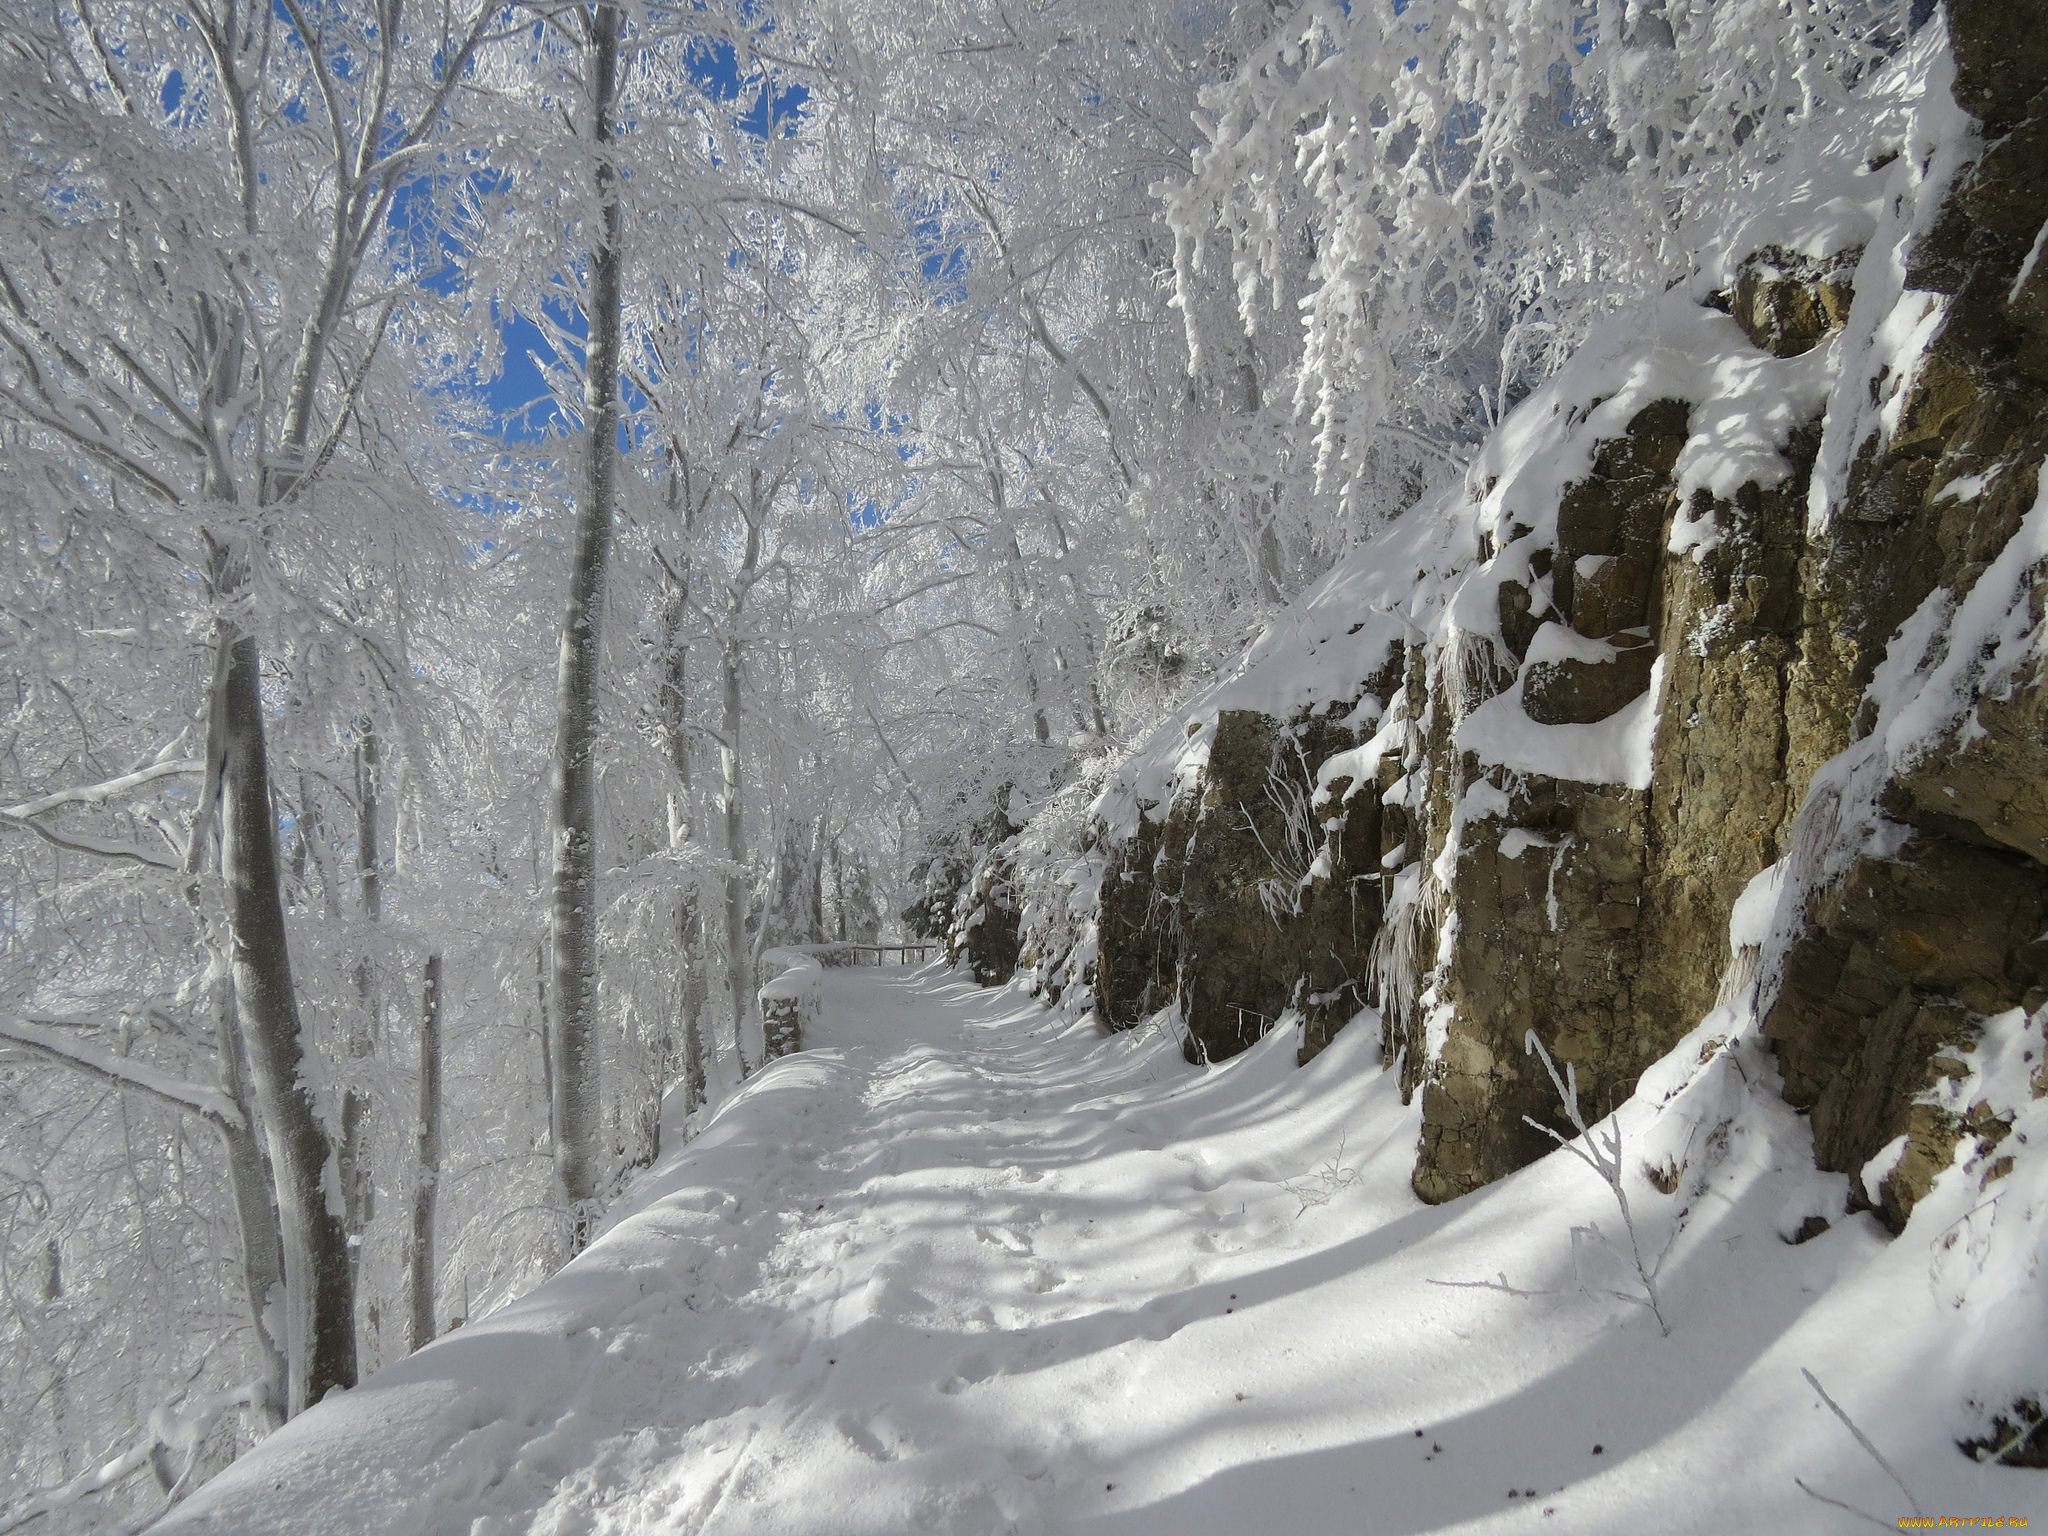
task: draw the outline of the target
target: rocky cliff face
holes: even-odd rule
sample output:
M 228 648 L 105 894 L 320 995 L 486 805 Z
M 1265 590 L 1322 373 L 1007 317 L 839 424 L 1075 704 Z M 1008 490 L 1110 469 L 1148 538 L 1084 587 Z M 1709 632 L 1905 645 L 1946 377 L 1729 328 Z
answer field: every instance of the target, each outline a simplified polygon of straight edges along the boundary
M 1805 806 L 1792 929 L 1765 1017 L 1794 1104 L 1810 1109 L 1821 1166 L 1851 1172 L 1902 1137 L 1904 1145 L 1865 1183 L 1895 1231 L 1968 1135 L 1988 1154 L 2008 1129 L 1975 1106 L 1944 1106 L 1940 1089 L 1987 1015 L 2048 1004 L 2048 736 L 2040 627 L 2048 594 L 2048 503 L 2039 471 L 2048 452 L 2048 274 L 2039 259 L 2048 225 L 2048 7 L 1965 4 L 1954 7 L 1954 99 L 1978 120 L 1982 153 L 1957 176 L 1927 234 L 1910 245 L 1899 309 L 1922 306 L 1925 348 L 1871 383 L 1897 425 L 1839 438 L 1851 461 L 1840 513 L 1802 557 L 1806 645 L 1795 678 L 1820 752 L 1834 751 Z
M 1552 1145 L 1528 1120 L 1564 1127 L 1553 1088 L 1525 1047 L 1531 1033 L 1575 1069 L 1588 1113 L 1603 1113 L 1703 1018 L 1761 1022 L 1777 1053 L 1786 1099 L 1811 1115 L 1817 1159 L 1895 1230 L 1958 1150 L 1996 1178 L 2002 1121 L 1946 1091 L 1985 1017 L 2048 1003 L 2048 702 L 2042 640 L 2048 581 L 2048 94 L 2048 4 L 1951 6 L 1952 48 L 1926 31 L 1872 88 L 1868 137 L 1837 134 L 1787 162 L 1784 195 L 1702 254 L 1694 278 L 1595 335 L 1482 449 L 1462 484 L 1416 506 L 1281 619 L 1233 674 L 1160 729 L 1101 795 L 1082 845 L 1101 885 L 1090 932 L 1065 893 L 1056 922 L 1024 912 L 1022 947 L 1043 981 L 1090 984 L 1101 1020 L 1117 1029 L 1169 1012 L 1191 1059 L 1228 1056 L 1284 1018 L 1310 1056 L 1348 1021 L 1375 1028 L 1423 1114 L 1413 1185 L 1429 1201 L 1453 1198 L 1523 1165 Z
M 1355 877 L 1374 866 L 1381 852 L 1381 817 L 1376 797 L 1359 796 L 1334 817 L 1318 810 L 1315 768 L 1358 742 L 1348 725 L 1313 715 L 1283 722 L 1250 710 L 1221 710 L 1197 790 L 1172 797 L 1162 821 L 1145 819 L 1113 855 L 1102 886 L 1097 999 L 1103 1018 L 1114 1026 L 1128 1028 L 1168 1005 L 1175 1007 L 1188 1060 L 1219 1060 L 1249 1046 L 1291 1007 L 1311 1015 L 1314 1039 L 1323 1040 L 1361 1007 L 1364 948 L 1381 925 L 1379 883 Z
M 947 931 L 947 960 L 954 965 L 963 962 L 981 985 L 999 985 L 1009 980 L 1017 967 L 1020 947 L 1019 925 L 1021 916 L 1012 881 L 1013 860 L 1001 851 L 976 866 L 959 906 L 964 915 Z

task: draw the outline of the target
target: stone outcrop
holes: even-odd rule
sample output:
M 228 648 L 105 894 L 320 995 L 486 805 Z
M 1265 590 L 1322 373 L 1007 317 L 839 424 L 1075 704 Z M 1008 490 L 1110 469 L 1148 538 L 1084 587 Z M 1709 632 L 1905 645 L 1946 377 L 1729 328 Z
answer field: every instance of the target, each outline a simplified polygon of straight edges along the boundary
M 1776 860 L 1799 790 L 1786 779 L 1784 718 L 1788 668 L 1797 651 L 1804 482 L 1817 442 L 1810 427 L 1794 433 L 1785 453 L 1794 472 L 1770 490 L 1747 484 L 1727 503 L 1701 492 L 1680 508 L 1672 472 L 1688 434 L 1688 403 L 1668 398 L 1649 403 L 1593 455 L 1592 473 L 1562 495 L 1553 543 L 1525 552 L 1529 571 L 1548 586 L 1547 600 L 1504 582 L 1502 610 L 1530 616 L 1502 633 L 1524 715 L 1535 725 L 1597 724 L 1642 698 L 1663 666 L 1648 783 L 1637 787 L 1481 766 L 1467 754 L 1444 754 L 1437 805 L 1465 807 L 1445 901 L 1454 936 L 1436 999 L 1445 1041 L 1427 1071 L 1416 1188 L 1427 1199 L 1452 1198 L 1521 1166 L 1551 1145 L 1527 1118 L 1567 1129 L 1553 1087 L 1524 1046 L 1530 1031 L 1577 1070 L 1585 1110 L 1602 1115 L 1630 1092 L 1641 1069 L 1666 1051 L 1712 1007 L 1726 954 L 1729 913 L 1751 878 Z M 1716 528 L 1711 547 L 1670 549 L 1674 520 Z M 1397 1043 L 1413 1057 L 1426 1052 L 1419 1015 Z M 1434 819 L 1447 838 L 1453 816 L 1440 808 Z
M 1802 355 L 1845 324 L 1854 295 L 1852 277 L 1861 249 L 1837 252 L 1819 259 L 1773 246 L 1754 252 L 1744 261 L 1732 293 L 1726 299 L 1728 311 L 1758 346 L 1780 358 Z
M 1281 722 L 1255 711 L 1224 710 L 1218 715 L 1198 788 L 1175 798 L 1158 820 L 1148 816 L 1116 852 L 1102 881 L 1097 1007 L 1111 1027 L 1129 1027 L 1168 1004 L 1177 1004 L 1189 1060 L 1225 1059 L 1255 1042 L 1291 1006 L 1310 1017 L 1308 1051 L 1318 1048 L 1363 1002 L 1360 982 L 1380 918 L 1380 835 L 1377 797 L 1360 794 L 1334 813 L 1316 806 L 1315 766 L 1358 743 L 1354 733 L 1320 716 Z
M 1977 1020 L 2023 1003 L 2032 1007 L 2048 999 L 2048 867 L 1945 836 L 1917 833 L 1898 849 L 1859 857 L 1846 875 L 1814 895 L 1764 1027 L 1777 1046 L 1788 1101 L 1810 1111 L 1819 1165 L 1853 1175 L 1898 1136 L 1907 1144 L 1875 1189 L 1877 1212 L 1896 1232 L 1968 1131 L 1986 1137 L 1986 1150 L 2009 1129 L 1982 1112 L 1959 1117 L 1927 1099 L 1942 1079 L 1964 1075 L 1958 1056 L 1976 1041 Z
M 1013 873 L 1006 843 L 978 864 L 959 903 L 965 915 L 947 934 L 948 963 L 957 964 L 964 959 L 976 981 L 983 986 L 999 986 L 1010 981 L 1016 969 L 1022 946 L 1020 928 L 1021 912 L 1012 881 Z
M 1966 1135 L 1988 1151 L 2006 1129 L 1974 1105 L 1958 1115 L 1931 1101 L 1985 1015 L 2048 1002 L 2048 689 L 2038 654 L 2019 673 L 1977 693 L 1946 735 L 1906 761 L 1871 764 L 1882 825 L 1811 891 L 1766 1024 L 1785 1070 L 1787 1099 L 1811 1111 L 1820 1165 L 1853 1174 L 1901 1136 L 1906 1148 L 1877 1179 L 1876 1210 L 1897 1231 Z M 2048 433 L 2048 282 L 2035 243 L 2048 212 L 2048 5 L 1995 6 L 1978 1 L 1952 7 L 1957 101 L 1980 119 L 1987 148 L 1954 188 L 1933 230 L 1914 251 L 1908 287 L 1944 297 L 1943 317 L 1898 404 L 1899 431 L 1859 443 L 1847 500 L 1832 537 L 1807 554 L 1808 628 L 1829 633 L 1798 678 L 1808 719 L 1839 720 L 1851 742 L 1878 727 L 1883 701 L 1865 694 L 1899 626 L 1943 589 L 1968 606 L 1979 583 L 2011 582 L 2027 623 L 2038 626 L 2048 601 L 2048 572 L 2007 552 L 2037 498 Z

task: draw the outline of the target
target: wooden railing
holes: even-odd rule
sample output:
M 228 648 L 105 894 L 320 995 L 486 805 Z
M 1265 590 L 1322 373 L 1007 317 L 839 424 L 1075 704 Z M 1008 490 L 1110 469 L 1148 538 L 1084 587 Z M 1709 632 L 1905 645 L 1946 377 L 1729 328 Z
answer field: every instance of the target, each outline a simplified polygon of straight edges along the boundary
M 893 960 L 900 964 L 924 961 L 943 951 L 943 943 L 933 940 L 890 943 L 829 942 L 805 945 L 779 946 L 762 953 L 756 983 L 765 984 L 796 965 L 807 961 L 826 968 L 840 968 L 857 965 L 881 965 Z
M 914 959 L 920 962 L 927 960 L 942 947 L 936 940 L 893 944 L 848 944 L 833 947 L 850 951 L 853 957 L 851 964 L 885 964 L 884 956 L 895 955 L 899 964 L 908 964 Z M 873 959 L 862 959 L 870 955 Z

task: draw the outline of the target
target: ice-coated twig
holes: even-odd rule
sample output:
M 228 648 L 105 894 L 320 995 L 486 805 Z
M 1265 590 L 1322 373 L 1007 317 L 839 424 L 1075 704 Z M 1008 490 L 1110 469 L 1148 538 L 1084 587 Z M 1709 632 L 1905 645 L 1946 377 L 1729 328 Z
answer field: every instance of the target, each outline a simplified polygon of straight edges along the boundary
M 1646 1305 L 1656 1319 L 1662 1336 L 1668 1336 L 1671 1328 L 1662 1311 L 1656 1284 L 1656 1269 L 1646 1263 L 1625 1190 L 1625 1169 L 1618 1123 L 1606 1130 L 1604 1142 L 1586 1123 L 1579 1105 L 1575 1065 L 1568 1061 L 1561 1076 L 1549 1052 L 1532 1028 L 1525 1034 L 1525 1054 L 1532 1053 L 1541 1059 L 1578 1138 L 1567 1138 L 1531 1116 L 1523 1116 L 1525 1123 L 1545 1134 L 1590 1167 L 1606 1182 L 1616 1200 L 1629 1240 L 1631 1260 L 1644 1290 L 1644 1298 L 1623 1297 Z
M 1361 1175 L 1359 1170 L 1342 1162 L 1348 1133 L 1340 1139 L 1335 1153 L 1315 1169 L 1283 1181 L 1281 1187 L 1302 1202 L 1296 1216 L 1304 1215 L 1308 1209 L 1328 1204 L 1335 1194 L 1354 1185 Z M 1309 1187 L 1313 1179 L 1321 1188 Z
M 1823 1402 L 1899 1489 L 1915 1516 L 1923 1516 L 1924 1512 L 1905 1481 L 1874 1444 L 1825 1390 L 1810 1370 L 1802 1368 L 1801 1374 Z
M 1530 1299 L 1560 1294 L 1549 1290 L 1531 1290 L 1514 1287 L 1507 1280 L 1505 1271 L 1500 1271 L 1496 1280 L 1458 1281 L 1426 1278 L 1426 1283 L 1446 1288 L 1485 1289 L 1520 1298 Z
M 1847 1512 L 1868 1523 L 1889 1532 L 1897 1530 L 1896 1522 L 1886 1521 L 1865 1511 L 1858 1507 L 1820 1492 L 1795 1475 L 1794 1482 L 1802 1491 L 1815 1500 Z
M 93 1079 L 200 1116 L 224 1132 L 240 1131 L 245 1124 L 241 1111 L 229 1097 L 215 1087 L 184 1081 L 143 1061 L 115 1055 L 59 1035 L 55 1031 L 16 1019 L 0 1017 L 0 1048 L 19 1049 Z

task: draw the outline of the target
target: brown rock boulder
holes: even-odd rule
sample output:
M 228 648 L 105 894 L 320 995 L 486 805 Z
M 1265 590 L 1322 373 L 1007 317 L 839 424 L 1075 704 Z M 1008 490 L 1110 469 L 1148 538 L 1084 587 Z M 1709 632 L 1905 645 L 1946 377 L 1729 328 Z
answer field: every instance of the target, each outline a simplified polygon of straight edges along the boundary
M 1730 313 L 1754 345 L 1781 358 L 1800 355 L 1810 350 L 1845 323 L 1854 296 L 1852 277 L 1862 252 L 1860 247 L 1817 259 L 1772 246 L 1753 253 L 1742 263 L 1730 302 Z

